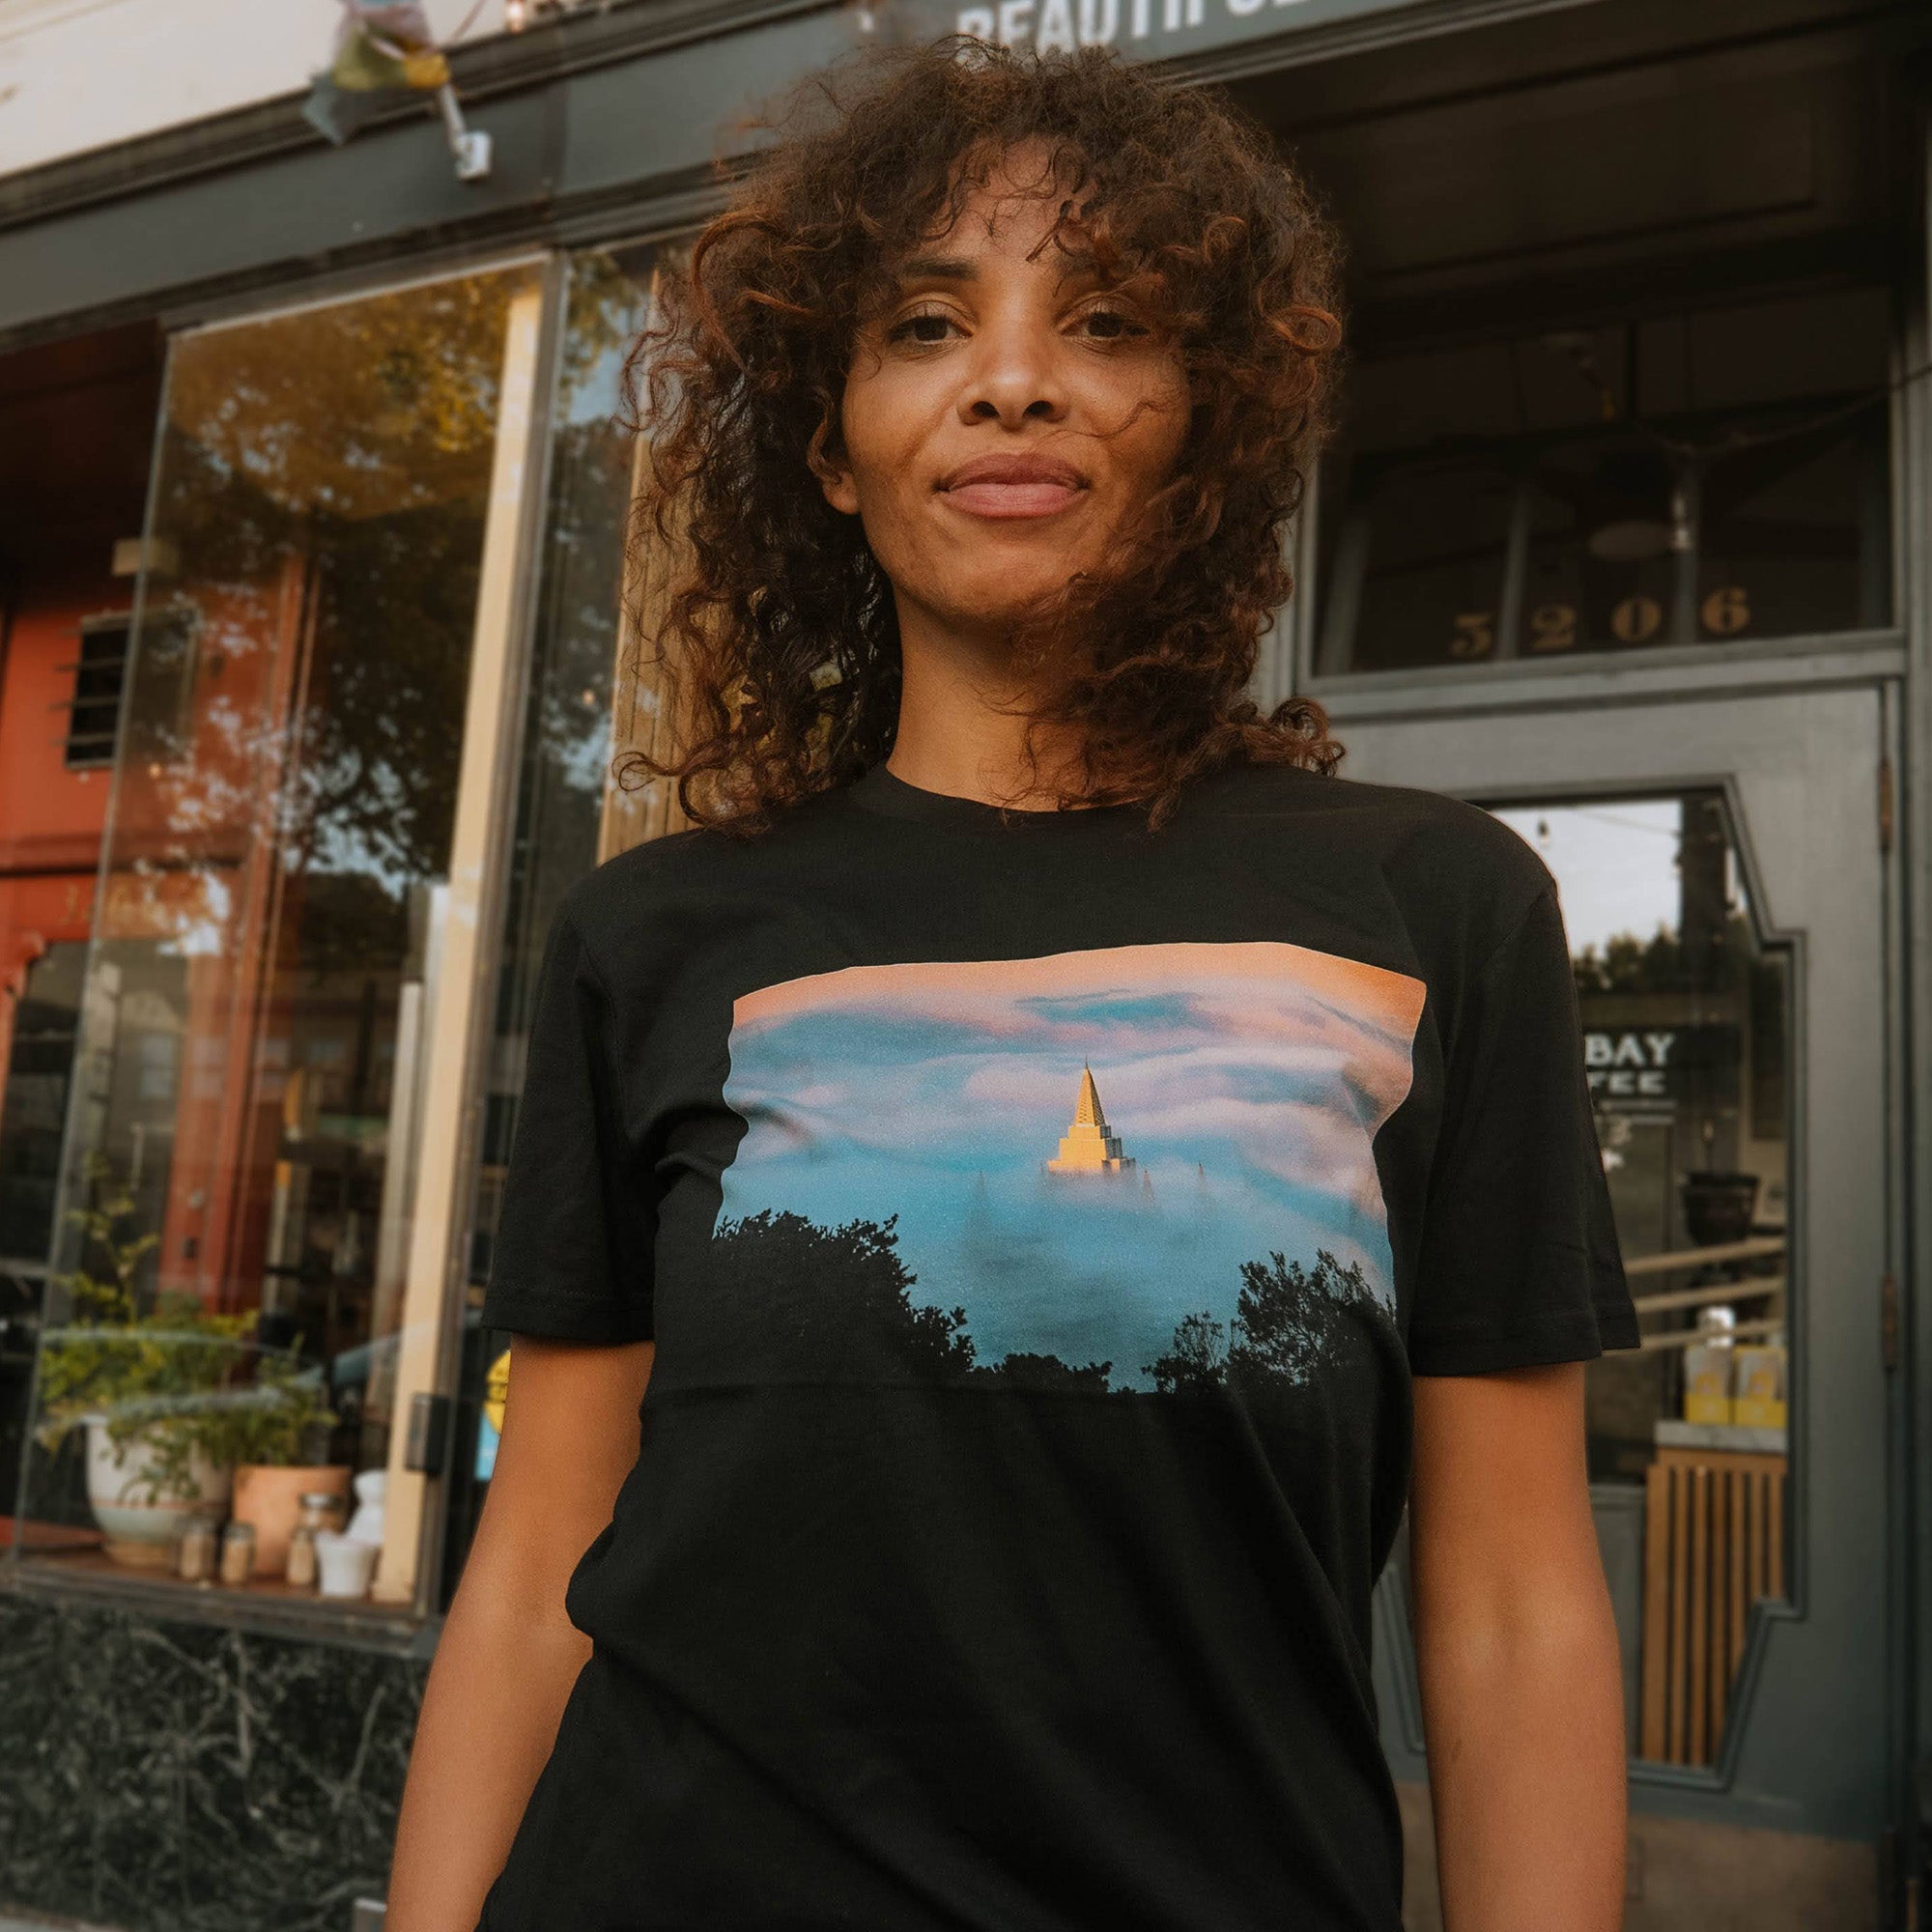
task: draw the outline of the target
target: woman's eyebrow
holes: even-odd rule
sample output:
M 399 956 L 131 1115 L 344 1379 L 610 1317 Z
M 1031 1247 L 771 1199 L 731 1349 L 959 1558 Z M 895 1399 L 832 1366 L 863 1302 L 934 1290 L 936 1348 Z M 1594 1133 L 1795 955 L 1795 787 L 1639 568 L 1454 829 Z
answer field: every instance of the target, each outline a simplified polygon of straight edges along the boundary
M 969 258 L 955 256 L 926 255 L 910 258 L 899 264 L 895 271 L 895 278 L 901 282 L 928 279 L 972 280 L 978 278 L 978 265 Z
M 979 265 L 973 258 L 943 255 L 923 255 L 908 258 L 899 263 L 894 270 L 894 279 L 901 284 L 927 279 L 970 281 L 979 279 Z M 1087 251 L 1062 249 L 1061 283 L 1090 276 L 1098 278 L 1098 267 L 1094 256 Z

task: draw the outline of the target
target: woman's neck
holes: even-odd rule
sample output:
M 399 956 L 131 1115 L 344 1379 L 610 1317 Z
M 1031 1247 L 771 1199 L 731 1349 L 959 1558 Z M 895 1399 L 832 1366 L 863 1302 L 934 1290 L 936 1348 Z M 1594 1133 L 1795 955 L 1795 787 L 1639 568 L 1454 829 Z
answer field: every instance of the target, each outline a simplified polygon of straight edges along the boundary
M 1040 768 L 1036 776 L 1026 759 L 1027 693 L 1012 679 L 1005 650 L 997 639 L 960 635 L 927 621 L 923 623 L 901 609 L 902 682 L 896 734 L 886 767 L 897 778 L 923 790 L 1022 808 L 1051 807 L 1058 796 L 1042 782 L 1059 769 L 1071 777 L 1077 770 L 1078 734 L 1069 726 L 1036 733 Z

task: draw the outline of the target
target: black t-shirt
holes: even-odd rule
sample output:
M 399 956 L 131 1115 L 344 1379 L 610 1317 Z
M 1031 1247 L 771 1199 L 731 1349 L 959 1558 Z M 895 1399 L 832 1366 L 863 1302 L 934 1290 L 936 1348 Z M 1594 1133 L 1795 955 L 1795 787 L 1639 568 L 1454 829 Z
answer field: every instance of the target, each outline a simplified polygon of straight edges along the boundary
M 864 1928 L 866 1932 L 1398 1928 L 1403 1845 L 1370 1680 L 1371 1594 L 1404 1510 L 1411 1454 L 1411 1378 L 1577 1359 L 1636 1342 L 1587 1094 L 1570 962 L 1552 880 L 1529 847 L 1485 811 L 1435 795 L 1244 765 L 1197 781 L 1160 831 L 1135 807 L 1014 813 L 909 786 L 881 766 L 748 839 L 690 830 L 617 856 L 569 891 L 547 946 L 484 1320 L 501 1329 L 597 1342 L 655 1339 L 639 1462 L 568 1585 L 568 1614 L 595 1641 L 482 1922 L 489 1932 Z

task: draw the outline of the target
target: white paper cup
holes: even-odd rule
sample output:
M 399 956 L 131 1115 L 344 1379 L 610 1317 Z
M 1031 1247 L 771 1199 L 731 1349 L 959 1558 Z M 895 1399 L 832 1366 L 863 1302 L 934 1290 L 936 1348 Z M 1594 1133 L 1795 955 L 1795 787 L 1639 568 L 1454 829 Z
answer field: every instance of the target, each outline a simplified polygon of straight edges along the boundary
M 363 1597 L 369 1591 L 380 1544 L 335 1531 L 317 1530 L 314 1537 L 318 1563 L 318 1596 L 347 1599 Z

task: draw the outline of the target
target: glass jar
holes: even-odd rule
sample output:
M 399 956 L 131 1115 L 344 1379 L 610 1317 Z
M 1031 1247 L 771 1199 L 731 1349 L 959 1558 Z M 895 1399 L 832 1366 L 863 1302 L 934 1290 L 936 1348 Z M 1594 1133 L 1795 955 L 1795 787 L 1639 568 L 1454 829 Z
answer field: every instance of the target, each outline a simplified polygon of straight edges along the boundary
M 220 1560 L 220 1580 L 225 1584 L 235 1585 L 245 1584 L 252 1575 L 256 1541 L 254 1525 L 235 1520 L 229 1524 L 221 1540 Z
M 340 1499 L 327 1491 L 303 1493 L 299 1499 L 299 1515 L 291 1532 L 285 1573 L 286 1581 L 292 1588 L 314 1589 L 319 1576 L 315 1538 L 318 1531 L 335 1528 Z
M 205 1581 L 213 1578 L 217 1563 L 217 1523 L 214 1518 L 205 1513 L 197 1513 L 186 1519 L 177 1549 L 177 1573 L 183 1579 L 193 1581 Z

